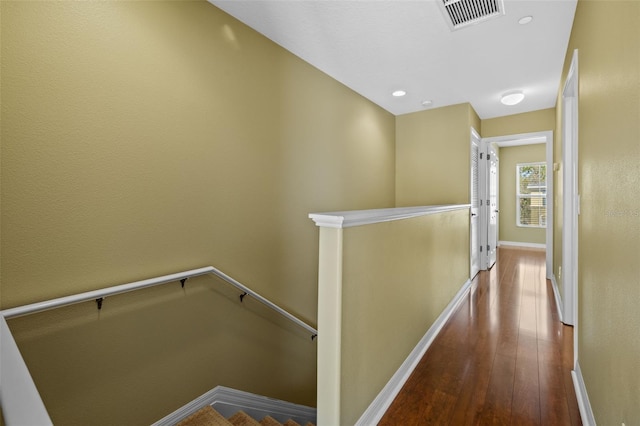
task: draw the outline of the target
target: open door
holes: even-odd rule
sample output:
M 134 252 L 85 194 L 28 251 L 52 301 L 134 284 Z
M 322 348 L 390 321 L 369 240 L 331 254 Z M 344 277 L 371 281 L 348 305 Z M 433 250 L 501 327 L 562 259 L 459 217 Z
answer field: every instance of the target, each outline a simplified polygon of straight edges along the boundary
M 471 156 L 470 160 L 471 166 L 470 197 L 470 202 L 471 206 L 470 211 L 470 278 L 473 278 L 480 271 L 480 249 L 481 241 L 480 237 L 479 220 L 480 201 L 479 190 L 480 179 L 479 172 L 480 137 L 472 127 L 471 132 Z
M 488 270 L 495 264 L 497 255 L 498 231 L 498 216 L 499 212 L 498 201 L 498 173 L 499 175 L 497 150 L 492 145 L 485 140 L 481 139 L 479 145 L 479 161 L 478 170 L 479 180 L 479 194 L 478 221 L 480 244 L 480 269 L 484 270 Z
M 495 264 L 497 255 L 498 229 L 498 216 L 499 212 L 498 203 L 498 163 L 499 159 L 497 153 L 491 144 L 487 145 L 487 178 L 488 196 L 486 201 L 487 207 L 487 269 L 489 269 Z

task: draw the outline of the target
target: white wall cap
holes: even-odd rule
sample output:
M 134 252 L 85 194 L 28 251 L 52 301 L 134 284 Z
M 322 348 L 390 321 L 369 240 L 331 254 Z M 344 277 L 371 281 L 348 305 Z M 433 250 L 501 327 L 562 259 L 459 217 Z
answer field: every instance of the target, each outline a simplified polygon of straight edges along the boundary
M 450 205 L 441 205 L 410 207 L 406 207 L 379 209 L 346 211 L 317 213 L 312 213 L 308 216 L 315 222 L 316 226 L 334 228 L 344 228 L 377 223 L 405 219 L 417 217 L 432 214 L 452 211 L 466 209 L 470 208 L 470 204 L 452 204 Z

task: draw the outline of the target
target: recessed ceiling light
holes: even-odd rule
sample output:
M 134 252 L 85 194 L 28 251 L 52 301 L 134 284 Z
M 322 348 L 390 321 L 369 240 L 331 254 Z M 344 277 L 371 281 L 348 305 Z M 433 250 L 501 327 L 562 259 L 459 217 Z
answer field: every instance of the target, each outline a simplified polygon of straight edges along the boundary
M 425 100 L 421 102 L 421 105 L 424 107 L 428 107 L 432 106 L 433 102 L 432 100 Z
M 531 16 L 525 16 L 521 18 L 520 18 L 518 22 L 521 25 L 525 25 L 529 23 L 533 20 L 533 17 Z
M 402 90 L 397 90 L 392 93 L 392 96 L 397 97 L 401 97 L 406 95 L 406 91 Z
M 522 91 L 513 91 L 515 92 L 504 93 L 506 94 L 502 95 L 501 102 L 505 105 L 512 106 L 517 104 L 521 102 L 524 98 L 525 97 Z

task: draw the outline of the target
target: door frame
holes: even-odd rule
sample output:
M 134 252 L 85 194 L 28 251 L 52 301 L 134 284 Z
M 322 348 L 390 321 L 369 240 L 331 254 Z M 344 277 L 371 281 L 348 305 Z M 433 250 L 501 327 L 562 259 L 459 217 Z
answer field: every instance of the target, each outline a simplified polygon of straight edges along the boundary
M 546 131 L 517 134 L 495 137 L 489 137 L 481 139 L 488 144 L 493 143 L 500 148 L 505 147 L 517 146 L 543 143 L 546 145 L 545 160 L 547 171 L 547 224 L 545 236 L 546 262 L 546 278 L 552 280 L 553 272 L 553 250 L 554 200 L 554 193 L 553 178 L 549 179 L 550 172 L 554 171 L 553 158 L 553 130 Z
M 578 253 L 578 217 L 580 213 L 580 197 L 578 189 L 578 50 L 576 49 L 573 54 L 569 71 L 562 93 L 562 162 L 563 196 L 562 262 L 563 312 L 562 321 L 566 324 L 574 326 L 574 338 L 577 339 L 577 325 Z M 577 360 L 577 344 L 574 344 L 574 360 Z

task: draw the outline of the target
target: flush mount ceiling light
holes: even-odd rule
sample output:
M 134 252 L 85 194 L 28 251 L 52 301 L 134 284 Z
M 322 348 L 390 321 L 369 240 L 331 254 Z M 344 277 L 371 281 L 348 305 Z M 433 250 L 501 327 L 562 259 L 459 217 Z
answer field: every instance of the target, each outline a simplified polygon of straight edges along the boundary
M 524 16 L 518 20 L 518 23 L 521 25 L 525 25 L 529 23 L 533 20 L 533 17 L 531 16 Z
M 406 91 L 402 90 L 397 90 L 393 92 L 392 91 L 392 96 L 397 97 L 401 97 L 406 95 Z
M 428 107 L 432 106 L 433 102 L 432 100 L 425 100 L 421 102 L 421 105 L 424 107 Z
M 512 106 L 517 104 L 521 102 L 524 98 L 525 97 L 522 91 L 516 91 L 512 92 L 506 93 L 502 95 L 501 102 L 501 103 L 505 105 Z

